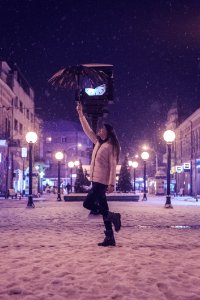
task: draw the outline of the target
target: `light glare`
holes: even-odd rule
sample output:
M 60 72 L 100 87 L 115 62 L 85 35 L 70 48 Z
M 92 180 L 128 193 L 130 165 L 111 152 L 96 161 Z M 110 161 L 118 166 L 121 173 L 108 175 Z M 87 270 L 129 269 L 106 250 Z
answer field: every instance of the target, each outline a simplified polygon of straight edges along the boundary
M 165 131 L 163 135 L 164 139 L 167 143 L 172 143 L 175 139 L 175 132 L 171 130 L 166 130 L 168 131 Z
M 149 157 L 149 153 L 145 151 L 143 153 L 142 151 L 141 157 L 143 160 L 147 160 Z
M 69 168 L 73 168 L 74 167 L 74 163 L 75 162 L 72 161 L 68 162 L 68 166 Z
M 36 143 L 36 142 L 38 138 L 36 133 L 34 132 L 28 132 L 26 135 L 26 141 L 29 143 Z
M 138 162 L 137 161 L 133 161 L 132 163 L 132 167 L 135 168 L 139 167 L 138 166 Z
M 59 151 L 60 152 L 56 152 L 55 157 L 57 160 L 62 160 L 63 158 L 63 153 Z

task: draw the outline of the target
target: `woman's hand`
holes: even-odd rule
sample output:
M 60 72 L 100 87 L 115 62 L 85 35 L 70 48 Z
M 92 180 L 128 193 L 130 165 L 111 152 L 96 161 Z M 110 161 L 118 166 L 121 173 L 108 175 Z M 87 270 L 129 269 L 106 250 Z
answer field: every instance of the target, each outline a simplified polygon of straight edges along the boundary
M 107 191 L 108 193 L 112 193 L 114 190 L 114 186 L 112 185 L 108 185 Z
M 79 116 L 83 115 L 83 108 L 81 102 L 78 102 L 76 109 L 79 115 Z

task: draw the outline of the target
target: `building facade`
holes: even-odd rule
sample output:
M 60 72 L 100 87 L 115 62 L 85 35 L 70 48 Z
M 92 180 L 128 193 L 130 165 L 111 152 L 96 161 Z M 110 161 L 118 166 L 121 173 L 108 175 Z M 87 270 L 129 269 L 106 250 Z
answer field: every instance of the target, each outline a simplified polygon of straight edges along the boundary
M 22 192 L 25 188 L 26 180 L 26 175 L 28 172 L 28 166 L 27 143 L 25 139 L 26 133 L 29 131 L 36 131 L 39 137 L 40 136 L 41 120 L 38 119 L 35 114 L 34 92 L 33 90 L 21 72 L 15 64 L 2 61 L 0 63 L 0 173 L 0 193 L 6 193 L 8 189 L 13 189 L 16 191 Z M 38 157 L 41 156 L 41 143 L 40 140 L 34 146 L 34 152 L 37 153 Z
M 200 195 L 200 108 L 199 108 L 175 129 L 176 136 L 175 145 L 175 162 L 174 160 L 176 178 L 177 192 L 179 192 L 182 188 L 186 194 L 195 195 Z
M 53 186 L 57 186 L 58 168 L 58 163 L 55 157 L 56 152 L 61 151 L 64 156 L 61 162 L 61 179 L 62 185 L 66 185 L 67 183 L 71 182 L 71 176 L 73 176 L 73 183 L 76 175 L 76 168 L 70 169 L 67 164 L 71 161 L 81 161 L 82 165 L 87 165 L 90 163 L 90 159 L 92 148 L 92 144 L 87 137 L 83 131 L 79 123 L 62 120 L 59 121 L 49 121 L 44 122 L 43 131 L 43 137 L 44 145 L 43 143 L 44 156 L 45 162 L 48 167 L 45 172 L 45 176 L 46 184 Z

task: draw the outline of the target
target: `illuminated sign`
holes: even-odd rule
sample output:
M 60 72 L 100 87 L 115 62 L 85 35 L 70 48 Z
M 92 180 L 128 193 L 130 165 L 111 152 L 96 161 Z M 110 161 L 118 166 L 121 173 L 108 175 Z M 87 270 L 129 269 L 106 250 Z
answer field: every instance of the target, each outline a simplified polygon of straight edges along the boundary
M 177 167 L 173 166 L 172 165 L 170 173 L 172 174 L 176 173 L 176 168 Z
M 185 163 L 183 164 L 184 170 L 190 170 L 191 168 L 191 164 L 189 163 Z
M 23 158 L 27 157 L 27 148 L 25 147 L 21 149 L 21 157 L 25 157 Z
M 176 171 L 177 173 L 181 173 L 183 171 L 183 167 L 181 166 L 176 166 Z
M 197 159 L 196 162 L 196 168 L 200 168 L 200 159 Z
M 7 145 L 6 140 L 0 140 L 0 146 L 6 146 Z

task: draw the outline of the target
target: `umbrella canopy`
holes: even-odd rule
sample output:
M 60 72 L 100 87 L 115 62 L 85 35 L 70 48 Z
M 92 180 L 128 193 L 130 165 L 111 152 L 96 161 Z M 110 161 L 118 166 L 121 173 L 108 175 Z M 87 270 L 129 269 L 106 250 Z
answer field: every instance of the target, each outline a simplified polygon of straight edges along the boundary
M 80 65 L 74 66 L 69 66 L 60 70 L 56 73 L 48 80 L 53 86 L 57 87 L 73 89 L 80 91 L 80 89 L 82 89 L 88 87 L 94 88 L 100 84 L 105 83 L 106 83 L 108 79 L 108 75 L 101 69 L 101 65 L 103 67 L 107 66 L 111 66 L 113 65 L 93 64 L 84 64 Z

